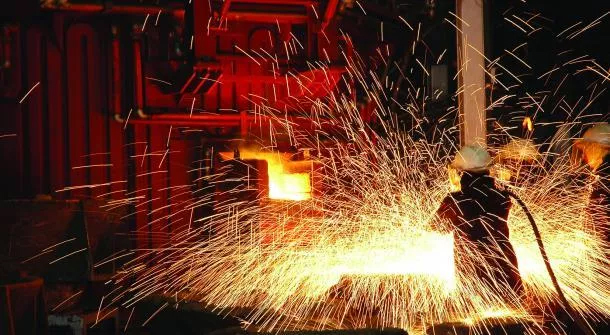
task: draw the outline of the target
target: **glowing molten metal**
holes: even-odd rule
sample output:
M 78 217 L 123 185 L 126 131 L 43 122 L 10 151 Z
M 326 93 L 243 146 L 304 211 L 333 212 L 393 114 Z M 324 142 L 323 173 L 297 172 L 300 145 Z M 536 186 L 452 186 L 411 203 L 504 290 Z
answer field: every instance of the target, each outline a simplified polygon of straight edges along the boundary
M 294 162 L 290 161 L 287 154 L 265 152 L 250 150 L 240 150 L 240 158 L 249 160 L 252 159 L 266 161 L 268 165 L 269 195 L 269 199 L 299 201 L 306 200 L 311 198 L 311 180 L 309 172 L 301 172 L 307 167 L 311 168 L 311 161 L 306 161 Z M 233 159 L 233 153 L 220 153 L 226 159 Z

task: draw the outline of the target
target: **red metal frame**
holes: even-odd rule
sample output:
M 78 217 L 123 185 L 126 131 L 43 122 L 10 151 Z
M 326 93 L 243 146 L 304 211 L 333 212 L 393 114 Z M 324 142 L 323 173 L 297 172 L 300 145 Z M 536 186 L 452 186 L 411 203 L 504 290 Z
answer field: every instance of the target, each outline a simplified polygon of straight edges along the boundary
M 142 118 L 134 117 L 130 120 L 132 124 L 169 124 L 198 127 L 236 126 L 240 128 L 240 136 L 247 136 L 249 120 L 246 110 L 252 110 L 251 103 L 259 103 L 257 96 L 266 97 L 274 109 L 291 111 L 296 98 L 305 101 L 312 101 L 324 97 L 334 90 L 345 68 L 341 66 L 303 72 L 291 70 L 292 62 L 288 56 L 278 59 L 256 57 L 258 64 L 251 58 L 257 51 L 256 46 L 246 42 L 246 37 L 261 29 L 268 29 L 271 46 L 276 49 L 268 52 L 281 55 L 285 54 L 283 44 L 292 39 L 292 25 L 307 24 L 307 47 L 313 47 L 312 39 L 318 39 L 318 50 L 304 50 L 307 57 L 319 58 L 334 61 L 338 61 L 338 30 L 333 22 L 339 0 L 330 0 L 321 19 L 317 19 L 311 12 L 309 7 L 318 5 L 318 1 L 240 0 L 226 0 L 217 8 L 217 1 L 210 4 L 197 1 L 193 4 L 194 16 L 194 43 L 195 57 L 198 61 L 193 65 L 193 72 L 185 82 L 178 85 L 180 89 L 174 93 L 162 93 L 157 87 L 158 83 L 143 80 L 141 65 L 145 68 L 146 76 L 155 77 L 154 66 L 147 66 L 147 62 L 141 63 L 140 43 L 134 39 L 135 84 L 136 110 L 166 108 L 182 108 L 181 113 L 172 112 L 165 117 L 158 115 Z M 304 7 L 307 14 L 288 13 L 267 13 L 257 9 L 257 5 L 274 5 Z M 239 111 L 239 116 L 212 116 L 199 118 L 190 117 L 192 107 L 210 112 L 220 112 L 223 108 Z M 215 15 L 220 15 L 220 21 L 227 20 L 232 25 L 230 32 L 221 30 L 209 30 L 210 22 Z M 232 48 L 234 52 L 227 55 L 226 44 L 240 46 L 240 52 Z M 234 11 L 231 6 L 236 3 L 247 6 L 248 10 Z M 204 84 L 213 76 L 214 84 L 202 91 Z M 251 55 L 244 55 L 241 50 L 250 51 Z M 274 40 L 270 37 L 278 35 L 280 40 Z M 280 66 L 270 66 L 277 61 Z M 288 71 L 297 74 L 288 76 Z M 218 103 L 209 103 L 217 99 Z M 223 85 L 217 85 L 221 80 Z

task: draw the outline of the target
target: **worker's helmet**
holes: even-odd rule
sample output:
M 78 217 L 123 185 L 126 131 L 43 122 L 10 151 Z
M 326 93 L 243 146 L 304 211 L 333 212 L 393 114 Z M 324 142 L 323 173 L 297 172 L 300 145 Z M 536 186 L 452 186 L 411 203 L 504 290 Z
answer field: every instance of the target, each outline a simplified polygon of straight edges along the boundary
M 489 154 L 486 149 L 480 146 L 476 145 L 468 145 L 463 147 L 462 147 L 456 155 L 451 165 L 451 167 L 457 170 L 472 172 L 482 172 L 488 170 L 492 164 L 492 160 Z
M 610 147 L 610 124 L 606 123 L 597 124 L 590 128 L 584 133 L 582 141 L 591 144 L 595 143 L 606 147 Z
M 504 146 L 499 150 L 497 155 L 497 159 L 503 161 L 507 160 L 510 161 L 533 162 L 540 160 L 540 154 L 537 148 L 534 143 L 530 140 L 524 139 L 514 139 Z
M 575 142 L 573 154 L 574 157 L 578 157 L 582 155 L 582 159 L 594 170 L 598 168 L 610 151 L 610 124 L 606 123 L 602 123 L 595 125 L 589 129 L 584 133 L 583 138 Z

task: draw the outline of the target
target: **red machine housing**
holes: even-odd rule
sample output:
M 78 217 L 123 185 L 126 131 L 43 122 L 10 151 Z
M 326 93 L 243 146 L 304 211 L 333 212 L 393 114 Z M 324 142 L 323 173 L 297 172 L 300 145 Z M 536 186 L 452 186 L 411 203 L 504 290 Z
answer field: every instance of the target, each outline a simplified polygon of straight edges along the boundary
M 351 54 L 351 44 L 339 34 L 335 13 L 339 6 L 338 1 L 314 1 L 240 0 L 214 1 L 194 0 L 189 4 L 179 1 L 74 1 L 26 1 L 12 6 L 27 19 L 3 24 L 0 37 L 0 155 L 6 163 L 0 167 L 3 178 L 3 199 L 28 198 L 38 194 L 49 194 L 58 199 L 98 198 L 117 199 L 140 197 L 147 200 L 132 204 L 127 220 L 132 220 L 133 230 L 150 233 L 150 238 L 137 238 L 137 247 L 161 246 L 171 235 L 188 227 L 190 215 L 178 209 L 190 200 L 190 192 L 184 192 L 201 174 L 198 164 L 203 161 L 206 148 L 227 144 L 228 139 L 256 137 L 269 132 L 261 129 L 276 120 L 254 113 L 262 101 L 281 112 L 283 119 L 309 129 L 314 126 L 307 118 L 299 117 L 295 107 L 303 108 L 304 102 L 322 98 L 336 87 L 344 70 L 342 58 Z M 278 143 L 279 147 L 289 148 L 287 143 Z

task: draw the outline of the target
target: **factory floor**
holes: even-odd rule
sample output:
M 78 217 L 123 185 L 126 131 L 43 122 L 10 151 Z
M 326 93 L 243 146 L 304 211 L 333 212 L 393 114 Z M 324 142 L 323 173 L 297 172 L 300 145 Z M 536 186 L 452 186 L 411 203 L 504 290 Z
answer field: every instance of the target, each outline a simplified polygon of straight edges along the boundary
M 131 335 L 163 335 L 167 334 L 186 335 L 269 335 L 273 333 L 259 333 L 243 330 L 241 321 L 230 316 L 224 317 L 202 309 L 198 304 L 188 304 L 177 309 L 168 307 L 164 309 L 147 322 L 148 317 L 155 313 L 162 303 L 158 301 L 147 301 L 137 306 L 138 314 L 132 318 L 126 334 Z M 278 333 L 284 335 L 407 335 L 406 331 L 398 329 L 361 329 L 355 330 L 315 331 L 295 331 Z M 435 328 L 434 334 L 451 335 L 471 335 L 470 329 L 454 324 L 446 324 Z M 489 335 L 520 335 L 525 334 L 523 326 L 514 326 L 489 330 Z M 146 325 L 141 326 L 142 322 Z
M 130 335 L 165 335 L 169 334 L 176 335 L 271 335 L 271 333 L 259 333 L 243 330 L 241 320 L 228 316 L 224 317 L 203 309 L 197 304 L 185 304 L 177 309 L 168 307 L 159 312 L 146 323 L 147 319 L 157 311 L 162 301 L 153 299 L 142 303 L 138 305 L 125 334 Z M 319 332 L 307 331 L 282 332 L 281 334 L 300 335 L 394 335 L 408 335 L 404 330 L 396 329 L 362 329 L 360 330 L 324 331 Z
M 259 333 L 247 331 L 241 328 L 237 320 L 230 318 L 222 318 L 212 314 L 203 313 L 191 311 L 183 312 L 174 310 L 174 312 L 160 313 L 144 327 L 133 327 L 124 334 L 129 335 L 159 335 L 163 334 L 188 335 L 270 335 L 272 333 Z M 336 335 L 407 335 L 407 333 L 401 330 L 391 329 L 382 330 L 378 329 L 361 329 L 363 330 L 339 331 L 325 331 L 321 332 L 307 331 L 297 331 L 282 333 L 280 334 L 301 335 Z
M 169 300 L 160 297 L 145 300 L 137 304 L 134 309 L 123 309 L 119 316 L 120 322 L 117 328 L 111 320 L 102 322 L 87 330 L 88 334 L 164 335 L 168 334 L 177 335 L 310 335 L 408 335 L 404 330 L 396 329 L 372 329 L 321 331 L 297 331 L 274 333 L 262 333 L 252 329 L 244 330 L 243 321 L 235 317 L 219 315 L 213 311 L 205 309 L 199 303 L 184 303 L 177 307 Z M 545 332 L 537 330 L 532 332 L 525 329 L 524 323 L 498 320 L 497 322 L 490 322 L 484 333 L 474 331 L 471 327 L 464 324 L 450 323 L 435 326 L 428 330 L 428 334 L 455 335 L 486 334 L 491 335 L 511 335 L 538 334 L 543 335 L 576 334 L 577 329 L 568 327 L 561 331 L 551 331 L 558 326 L 547 325 Z M 60 328 L 50 328 L 48 333 L 53 335 L 74 334 L 68 327 Z M 597 334 L 610 334 L 610 327 L 600 322 L 594 327 Z
M 203 309 L 200 304 L 192 303 L 182 304 L 178 309 L 172 308 L 171 304 L 159 312 L 159 308 L 168 300 L 160 299 L 151 299 L 137 305 L 128 325 L 123 333 L 127 335 L 163 335 L 167 334 L 182 335 L 269 335 L 272 333 L 257 333 L 251 330 L 242 329 L 243 324 L 239 319 L 229 316 L 221 316 L 211 311 Z M 278 333 L 284 335 L 407 335 L 406 331 L 398 329 L 362 329 L 358 330 L 316 331 L 295 331 Z M 513 335 L 534 334 L 519 323 L 507 324 L 500 322 L 486 329 L 486 334 L 493 335 Z M 435 326 L 434 330 L 428 329 L 430 333 L 446 335 L 466 335 L 475 334 L 474 330 L 463 324 L 444 324 Z M 595 327 L 596 334 L 610 334 L 610 327 L 601 323 Z M 128 315 L 123 315 L 122 320 L 121 332 L 125 329 L 125 325 Z M 556 335 L 550 330 L 557 327 L 548 327 L 543 335 Z M 567 328 L 563 333 L 572 334 L 576 329 Z M 89 333 L 105 334 L 100 328 L 97 332 L 93 329 Z M 542 334 L 544 333 L 535 331 L 534 333 Z M 153 318 L 149 317 L 154 314 Z

